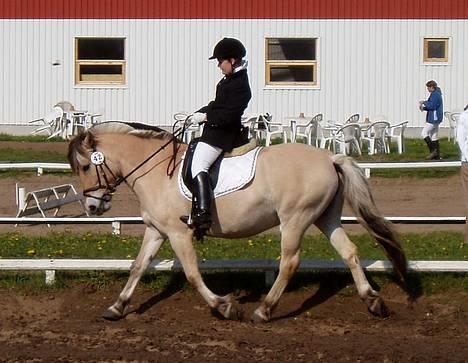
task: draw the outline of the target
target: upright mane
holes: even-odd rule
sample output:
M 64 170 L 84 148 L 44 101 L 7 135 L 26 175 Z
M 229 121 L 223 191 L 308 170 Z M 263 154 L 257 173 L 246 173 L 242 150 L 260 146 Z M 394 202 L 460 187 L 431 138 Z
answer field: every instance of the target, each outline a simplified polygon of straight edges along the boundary
M 166 138 L 172 137 L 172 134 L 158 127 L 141 123 L 133 122 L 109 121 L 108 122 L 100 123 L 87 130 L 95 135 L 107 133 L 131 134 L 136 136 L 148 138 Z
M 68 160 L 73 172 L 77 173 L 80 163 L 79 159 L 84 159 L 89 151 L 96 148 L 99 143 L 99 135 L 112 133 L 123 134 L 128 134 L 144 138 L 170 139 L 174 138 L 172 134 L 158 127 L 140 123 L 134 122 L 110 121 L 98 124 L 79 134 L 74 138 L 70 142 L 68 150 Z

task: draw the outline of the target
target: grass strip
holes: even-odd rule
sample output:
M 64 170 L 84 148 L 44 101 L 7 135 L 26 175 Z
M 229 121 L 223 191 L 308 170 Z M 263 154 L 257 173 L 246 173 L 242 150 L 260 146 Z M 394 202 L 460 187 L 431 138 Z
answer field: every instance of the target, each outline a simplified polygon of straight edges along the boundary
M 82 234 L 63 232 L 52 232 L 42 236 L 31 236 L 15 232 L 0 234 L 0 258 L 125 258 L 132 259 L 136 257 L 141 244 L 142 238 L 138 236 L 132 236 L 88 233 Z M 204 242 L 193 241 L 200 259 L 279 259 L 280 251 L 280 241 L 277 235 L 264 234 L 244 239 L 236 239 L 206 238 Z M 402 234 L 402 241 L 409 260 L 466 260 L 468 256 L 468 249 L 464 242 L 462 233 L 450 232 L 431 232 L 429 233 L 410 233 Z M 339 256 L 323 235 L 309 235 L 304 237 L 301 250 L 301 259 L 311 259 L 340 260 Z M 367 234 L 350 235 L 351 240 L 358 246 L 359 254 L 362 259 L 386 259 L 379 245 Z M 157 259 L 174 258 L 174 254 L 168 243 L 164 243 L 158 255 Z

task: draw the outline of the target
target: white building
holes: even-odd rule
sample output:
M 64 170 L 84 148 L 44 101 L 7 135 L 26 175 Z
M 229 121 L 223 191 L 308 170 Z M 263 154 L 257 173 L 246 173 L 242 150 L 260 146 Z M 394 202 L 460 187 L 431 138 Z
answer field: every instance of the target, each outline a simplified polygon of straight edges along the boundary
M 43 115 L 56 103 L 63 100 L 70 101 L 79 109 L 102 113 L 107 120 L 131 120 L 157 125 L 172 125 L 172 114 L 178 111 L 194 111 L 214 98 L 215 85 L 221 77 L 216 62 L 207 60 L 216 42 L 225 36 L 239 38 L 248 49 L 249 73 L 253 96 L 247 112 L 269 112 L 277 121 L 304 112 L 307 116 L 323 112 L 325 119 L 342 120 L 355 113 L 370 117 L 384 114 L 393 123 L 409 120 L 410 126 L 421 127 L 425 117 L 418 109 L 418 100 L 427 98 L 425 82 L 433 78 L 442 88 L 446 110 L 461 109 L 468 103 L 468 8 L 464 1 L 368 0 L 257 0 L 226 3 L 210 0 L 112 0 L 48 0 L 44 1 L 16 0 L 3 2 L 0 6 L 0 42 L 2 46 L 0 57 L 0 126 L 25 125 L 30 120 Z

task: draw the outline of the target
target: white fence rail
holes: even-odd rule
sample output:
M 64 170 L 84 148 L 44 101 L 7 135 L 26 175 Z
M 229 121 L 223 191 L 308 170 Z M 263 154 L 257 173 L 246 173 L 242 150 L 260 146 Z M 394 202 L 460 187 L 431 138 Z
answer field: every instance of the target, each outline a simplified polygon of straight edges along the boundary
M 427 161 L 422 162 L 369 162 L 357 163 L 365 172 L 366 176 L 370 176 L 371 169 L 395 169 L 418 168 L 437 168 L 460 167 L 461 163 L 460 161 Z M 70 170 L 70 165 L 67 163 L 53 163 L 33 162 L 31 163 L 0 163 L 0 170 L 17 169 L 37 169 L 37 174 L 42 175 L 45 169 L 66 170 Z
M 55 274 L 56 270 L 69 271 L 88 271 L 93 270 L 116 271 L 129 271 L 133 260 L 121 259 L 0 259 L 0 270 L 19 271 L 23 270 L 34 271 L 45 271 L 45 284 L 53 284 L 55 280 Z M 261 271 L 265 273 L 265 284 L 271 286 L 274 280 L 275 273 L 279 268 L 279 261 L 275 260 L 204 260 L 199 263 L 199 268 L 203 271 Z M 415 272 L 468 272 L 468 261 L 408 261 L 408 270 Z M 349 269 L 342 261 L 305 260 L 300 263 L 299 271 L 340 271 Z M 179 271 L 183 268 L 178 260 L 155 260 L 149 266 L 148 271 Z M 385 272 L 390 271 L 394 268 L 388 260 L 361 260 L 364 270 L 376 272 Z
M 53 170 L 70 170 L 71 168 L 68 163 L 55 163 L 33 162 L 28 163 L 0 163 L 0 170 L 18 169 L 22 170 L 29 169 L 37 169 L 37 175 L 43 175 L 44 169 Z
M 57 224 L 111 224 L 112 232 L 114 234 L 121 234 L 121 229 L 123 224 L 143 224 L 143 221 L 141 217 L 57 217 L 49 217 L 43 218 L 39 217 L 35 218 L 31 217 L 26 218 L 8 217 L 0 217 L 0 224 Z M 384 217 L 388 220 L 396 224 L 429 224 L 450 225 L 465 224 L 466 218 L 465 216 L 447 217 L 440 216 L 426 217 L 397 216 L 395 217 Z M 357 224 L 359 223 L 356 217 L 342 217 L 341 220 L 343 224 Z

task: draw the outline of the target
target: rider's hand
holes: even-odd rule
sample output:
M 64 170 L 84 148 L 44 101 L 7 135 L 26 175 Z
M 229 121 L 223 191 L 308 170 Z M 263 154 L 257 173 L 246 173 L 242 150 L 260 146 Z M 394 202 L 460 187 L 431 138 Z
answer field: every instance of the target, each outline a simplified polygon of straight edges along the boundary
M 205 113 L 195 112 L 193 115 L 193 122 L 194 124 L 198 124 L 202 123 L 206 121 L 206 115 Z

